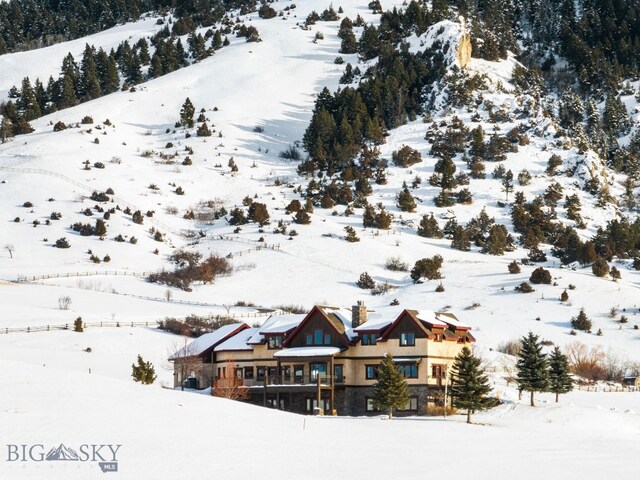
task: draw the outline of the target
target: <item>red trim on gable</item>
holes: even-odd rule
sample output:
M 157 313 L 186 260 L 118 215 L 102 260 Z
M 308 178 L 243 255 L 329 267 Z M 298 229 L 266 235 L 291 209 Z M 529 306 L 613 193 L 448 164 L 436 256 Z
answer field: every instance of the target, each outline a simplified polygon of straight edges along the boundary
M 282 345 L 285 349 L 295 336 L 299 333 L 315 312 L 319 312 L 321 316 L 325 319 L 326 323 L 339 335 L 347 336 L 345 332 L 339 332 L 328 318 L 324 311 L 316 304 L 307 314 L 297 327 L 290 333 L 284 341 Z M 347 337 L 347 344 L 350 342 Z
M 396 327 L 405 314 L 421 329 L 422 329 L 426 336 L 431 340 L 431 337 L 424 327 L 405 309 L 399 315 L 394 322 L 390 325 L 382 336 L 377 340 L 378 342 L 383 341 L 383 342 L 387 340 L 391 333 Z

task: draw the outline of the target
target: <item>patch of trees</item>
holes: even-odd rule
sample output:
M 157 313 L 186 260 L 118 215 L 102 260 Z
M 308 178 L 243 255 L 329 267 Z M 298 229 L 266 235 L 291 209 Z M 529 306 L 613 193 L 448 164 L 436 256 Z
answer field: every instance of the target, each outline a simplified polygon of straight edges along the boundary
M 169 73 L 189 65 L 189 57 L 194 61 L 202 60 L 224 45 L 219 30 L 212 31 L 211 40 L 205 38 L 200 34 L 191 34 L 187 39 L 188 49 L 184 47 L 180 38 L 176 39 L 161 31 L 150 40 L 155 49 L 153 55 L 149 55 L 149 44 L 144 37 L 133 45 L 126 40 L 108 53 L 101 48 L 97 49 L 87 44 L 79 63 L 70 52 L 63 60 L 59 77 L 50 76 L 46 84 L 37 78 L 33 84 L 28 76 L 23 79 L 20 90 L 15 86 L 10 89 L 8 101 L 0 106 L 0 113 L 5 117 L 0 125 L 0 138 L 3 142 L 9 137 L 32 132 L 29 122 L 44 115 L 63 109 L 118 91 L 121 85 L 126 88 Z M 256 41 L 259 37 L 256 28 L 243 26 L 239 28 L 242 36 L 246 36 L 248 41 Z M 201 126 L 200 136 L 207 136 L 207 126 Z M 54 130 L 61 131 L 64 125 L 56 124 Z M 149 66 L 147 73 L 143 73 L 143 66 Z
M 182 319 L 167 317 L 159 322 L 158 328 L 176 334 L 195 338 L 213 331 L 225 325 L 237 323 L 235 319 L 224 317 L 202 317 L 194 315 L 190 315 Z
M 310 157 L 298 167 L 302 174 L 325 172 L 330 176 L 356 166 L 355 158 L 365 144 L 383 144 L 388 129 L 396 128 L 423 113 L 425 94 L 443 74 L 442 53 L 436 50 L 416 54 L 395 50 L 389 43 L 381 49 L 379 62 L 367 70 L 357 88 L 347 87 L 332 94 L 325 88 L 317 97 L 311 122 L 304 134 L 303 144 Z M 407 161 L 413 161 L 410 154 Z
M 211 254 L 203 260 L 201 254 L 197 252 L 191 252 L 183 250 L 178 250 L 169 257 L 170 261 L 175 264 L 175 269 L 171 271 L 164 270 L 150 274 L 147 278 L 148 282 L 164 284 L 168 286 L 178 288 L 185 291 L 191 291 L 191 285 L 196 282 L 201 282 L 205 284 L 213 283 L 218 276 L 231 274 L 232 268 L 227 259 L 216 255 Z

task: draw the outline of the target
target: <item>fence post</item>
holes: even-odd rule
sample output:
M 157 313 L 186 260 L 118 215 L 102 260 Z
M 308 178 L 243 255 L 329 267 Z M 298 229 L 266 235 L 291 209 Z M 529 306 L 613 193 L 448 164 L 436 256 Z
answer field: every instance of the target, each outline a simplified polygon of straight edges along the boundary
M 27 327 L 27 333 L 30 333 L 30 327 Z

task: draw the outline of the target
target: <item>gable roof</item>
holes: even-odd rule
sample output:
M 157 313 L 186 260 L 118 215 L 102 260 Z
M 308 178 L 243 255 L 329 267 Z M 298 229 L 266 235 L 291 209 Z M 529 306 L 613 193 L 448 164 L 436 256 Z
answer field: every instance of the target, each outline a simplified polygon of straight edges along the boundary
M 243 330 L 251 328 L 245 323 L 232 323 L 234 324 L 225 325 L 212 332 L 203 335 L 193 340 L 184 347 L 179 350 L 172 355 L 168 360 L 175 360 L 175 359 L 187 356 L 198 356 L 202 355 L 216 346 L 231 336 Z
M 248 351 L 253 350 L 253 346 L 248 343 L 249 339 L 258 332 L 259 328 L 247 328 L 228 338 L 214 347 L 214 352 L 233 351 Z
M 302 321 L 305 318 L 306 314 L 284 314 L 280 315 L 272 315 L 266 320 L 262 326 L 257 329 L 247 343 L 252 344 L 259 344 L 265 342 L 265 335 L 274 334 L 284 334 L 296 328 Z
M 431 337 L 432 333 L 426 325 L 419 319 L 417 315 L 418 311 L 404 309 L 397 317 L 393 322 L 389 328 L 387 328 L 383 335 L 380 337 L 379 341 L 386 341 L 392 332 L 399 323 L 402 318 L 406 315 L 422 330 L 427 334 L 427 336 Z
M 316 312 L 321 314 L 321 315 L 332 328 L 340 335 L 345 335 L 349 341 L 353 340 L 357 335 L 351 327 L 350 311 L 339 307 L 335 307 L 320 305 L 315 305 L 304 317 L 283 343 L 283 347 L 286 347 L 291 341 L 301 330 L 305 324 Z

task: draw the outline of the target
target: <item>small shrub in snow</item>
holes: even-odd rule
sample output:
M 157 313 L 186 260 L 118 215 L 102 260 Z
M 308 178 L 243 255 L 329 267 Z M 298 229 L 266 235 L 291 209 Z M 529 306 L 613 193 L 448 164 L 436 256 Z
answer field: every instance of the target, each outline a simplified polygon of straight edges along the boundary
M 439 255 L 436 255 L 431 258 L 424 258 L 417 261 L 411 271 L 410 276 L 414 283 L 419 283 L 423 277 L 429 280 L 439 279 L 442 278 L 440 271 L 443 262 L 443 258 Z
M 603 258 L 599 258 L 592 264 L 592 271 L 595 276 L 600 277 L 604 277 L 609 274 L 609 266 L 607 262 Z
M 367 272 L 363 272 L 360 276 L 356 283 L 357 286 L 362 289 L 373 289 L 375 286 L 375 282 Z
M 360 240 L 352 226 L 346 226 L 345 229 L 346 235 L 345 240 L 348 242 L 352 243 L 359 242 Z
M 515 260 L 510 263 L 509 262 L 508 269 L 509 273 L 513 274 L 517 274 L 521 272 L 521 270 L 519 264 Z
M 77 317 L 75 321 L 74 322 L 74 331 L 77 332 L 83 332 L 84 328 L 83 327 L 83 322 L 81 317 Z
M 539 267 L 533 271 L 529 279 L 531 283 L 536 284 L 551 284 L 552 279 L 549 271 L 541 267 Z
M 71 246 L 67 239 L 63 237 L 57 240 L 56 239 L 55 246 L 57 248 L 66 249 L 71 247 L 69 246 Z
M 394 271 L 400 271 L 405 272 L 409 270 L 409 267 L 407 263 L 403 261 L 398 257 L 391 257 L 386 260 L 385 267 L 387 270 Z
M 530 293 L 535 291 L 528 282 L 524 282 L 519 285 L 515 287 L 515 290 L 520 292 L 523 293 Z
M 584 310 L 585 309 L 581 309 L 578 315 L 571 319 L 571 324 L 574 329 L 583 331 L 590 332 L 592 327 L 592 322 L 586 314 Z

